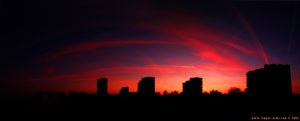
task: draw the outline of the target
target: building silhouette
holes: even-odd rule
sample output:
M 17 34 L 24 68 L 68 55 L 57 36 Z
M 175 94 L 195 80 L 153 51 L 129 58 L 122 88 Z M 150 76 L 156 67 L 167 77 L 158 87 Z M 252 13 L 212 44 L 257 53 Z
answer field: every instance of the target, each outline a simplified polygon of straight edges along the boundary
M 255 96 L 287 96 L 292 95 L 291 75 L 290 71 L 290 67 L 289 65 L 285 65 L 277 64 L 279 65 L 273 64 L 269 64 L 271 65 L 264 65 L 264 68 L 253 70 L 255 71 L 249 71 L 247 74 L 247 88 L 246 90 L 248 95 Z
M 183 83 L 183 90 L 182 94 L 186 96 L 197 96 L 202 95 L 202 78 L 196 77 L 192 78 L 190 78 L 190 80 Z
M 155 77 L 143 77 L 139 83 L 138 84 L 138 95 L 143 96 L 154 96 L 155 94 Z
M 120 90 L 120 94 L 118 95 L 123 96 L 128 96 L 129 94 L 129 87 L 122 87 Z
M 97 95 L 100 96 L 106 96 L 107 95 L 108 83 L 108 79 L 106 78 L 101 78 L 97 80 Z

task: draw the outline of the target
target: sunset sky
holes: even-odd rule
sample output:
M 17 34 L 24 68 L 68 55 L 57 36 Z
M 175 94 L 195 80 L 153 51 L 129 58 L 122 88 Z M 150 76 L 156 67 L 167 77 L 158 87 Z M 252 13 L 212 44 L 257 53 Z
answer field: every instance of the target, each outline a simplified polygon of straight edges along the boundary
M 137 84 L 141 77 L 150 76 L 156 77 L 156 92 L 171 91 L 182 91 L 182 83 L 192 77 L 203 77 L 203 91 L 218 90 L 226 93 L 230 87 L 237 87 L 243 90 L 246 86 L 246 73 L 270 63 L 290 64 L 292 73 L 292 85 L 294 93 L 300 93 L 300 33 L 299 2 L 252 2 L 248 1 L 204 2 L 185 0 L 164 0 L 164 2 L 157 0 L 136 0 L 130 1 L 115 0 L 103 1 L 99 0 L 67 1 L 53 2 L 55 1 L 26 1 L 17 3 L 11 2 L 4 2 L 4 20 L 1 24 L 5 32 L 1 34 L 0 85 L 0 95 L 29 95 L 41 90 L 48 91 L 72 91 L 96 93 L 96 79 L 103 77 L 108 77 L 108 90 L 110 94 L 118 94 L 121 87 L 129 86 L 129 91 L 137 91 Z

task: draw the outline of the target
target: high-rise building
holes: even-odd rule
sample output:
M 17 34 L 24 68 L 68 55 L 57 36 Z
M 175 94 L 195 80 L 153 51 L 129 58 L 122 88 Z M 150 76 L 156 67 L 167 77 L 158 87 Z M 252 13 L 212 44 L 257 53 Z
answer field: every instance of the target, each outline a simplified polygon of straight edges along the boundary
M 265 65 L 264 68 L 253 70 L 255 71 L 249 71 L 247 74 L 247 94 L 254 96 L 285 96 L 292 95 L 291 75 L 290 71 L 290 67 L 289 65 L 285 65 L 277 64 L 279 65 L 273 64 L 269 64 L 271 65 Z
M 138 84 L 138 95 L 143 96 L 154 96 L 155 94 L 155 77 L 144 77 Z
M 122 87 L 120 90 L 120 96 L 128 96 L 129 94 L 129 87 Z
M 106 78 L 101 78 L 97 80 L 97 95 L 100 96 L 106 96 L 107 95 L 108 83 L 108 79 Z
M 190 78 L 190 80 L 183 83 L 183 95 L 188 96 L 197 96 L 202 95 L 202 78 L 196 77 L 192 78 Z

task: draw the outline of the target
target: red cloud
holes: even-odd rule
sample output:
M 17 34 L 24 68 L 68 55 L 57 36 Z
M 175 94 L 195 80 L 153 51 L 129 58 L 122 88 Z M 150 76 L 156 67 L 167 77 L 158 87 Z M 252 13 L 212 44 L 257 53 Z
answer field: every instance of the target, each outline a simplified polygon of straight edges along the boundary
M 246 31 L 253 37 L 255 45 L 259 54 L 263 60 L 264 60 L 265 64 L 269 64 L 269 60 L 267 54 L 264 49 L 259 38 L 254 30 L 248 21 L 243 17 L 239 14 L 238 13 L 238 18 L 239 18 Z
M 57 57 L 58 56 L 62 56 L 73 53 L 79 52 L 86 51 L 94 49 L 101 47 L 113 47 L 117 46 L 132 45 L 151 45 L 168 44 L 173 44 L 168 42 L 162 41 L 156 41 L 138 40 L 111 40 L 109 41 L 89 41 L 72 45 L 66 47 L 60 50 L 59 50 L 51 56 Z
M 148 65 L 138 66 L 131 66 L 125 65 L 113 66 L 113 60 L 105 60 L 112 63 L 111 66 L 104 68 L 92 69 L 89 71 L 81 71 L 69 73 L 64 73 L 56 75 L 48 75 L 34 78 L 33 80 L 60 80 L 79 81 L 81 85 L 86 85 L 84 86 L 80 86 L 81 90 L 88 90 L 95 93 L 95 80 L 100 77 L 107 77 L 111 80 L 109 83 L 109 91 L 112 93 L 117 93 L 122 86 L 129 86 L 132 91 L 136 91 L 136 85 L 140 78 L 144 76 L 153 76 L 157 77 L 157 91 L 170 90 L 174 90 L 181 91 L 182 82 L 193 76 L 199 76 L 204 78 L 204 90 L 208 91 L 212 89 L 217 89 L 224 92 L 228 90 L 228 88 L 233 86 L 243 88 L 245 87 L 245 73 L 250 69 L 250 65 L 246 62 L 242 56 L 247 56 L 256 58 L 257 52 L 268 63 L 268 59 L 262 47 L 259 43 L 247 43 L 243 40 L 226 32 L 211 32 L 212 28 L 207 27 L 194 23 L 200 23 L 192 19 L 188 19 L 182 24 L 178 24 L 179 20 L 175 22 L 163 21 L 144 23 L 139 23 L 137 27 L 144 30 L 154 31 L 163 35 L 167 36 L 164 41 L 159 37 L 155 40 L 144 39 L 134 40 L 135 39 L 127 40 L 112 40 L 106 41 L 102 40 L 96 41 L 88 41 L 68 46 L 48 55 L 47 57 L 54 58 L 63 57 L 66 55 L 89 51 L 102 47 L 112 47 L 132 45 L 173 45 L 177 47 L 182 47 L 189 48 L 196 58 L 198 63 L 191 66 L 189 63 L 185 64 L 177 65 L 175 60 L 169 60 L 165 62 L 172 62 L 173 65 L 167 64 L 160 65 L 145 53 L 141 53 L 134 56 L 146 62 Z M 258 51 L 252 50 L 252 46 L 258 46 Z M 180 17 L 177 19 L 184 19 Z

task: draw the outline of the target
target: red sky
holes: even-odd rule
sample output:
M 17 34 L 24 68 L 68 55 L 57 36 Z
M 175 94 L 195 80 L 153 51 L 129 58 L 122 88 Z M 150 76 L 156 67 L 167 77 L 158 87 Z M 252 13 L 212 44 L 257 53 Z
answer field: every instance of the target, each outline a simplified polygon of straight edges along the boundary
M 181 1 L 169 2 L 158 1 L 136 2 L 132 3 L 122 2 L 117 3 L 109 2 L 89 1 L 91 2 L 76 2 L 54 7 L 58 3 L 41 9 L 39 5 L 31 4 L 20 10 L 16 8 L 17 12 L 12 14 L 16 21 L 21 20 L 12 24 L 7 28 L 18 27 L 6 37 L 2 53 L 3 59 L 1 63 L 2 93 L 31 94 L 37 91 L 74 91 L 96 93 L 96 80 L 105 76 L 109 79 L 108 92 L 116 95 L 122 87 L 129 86 L 129 91 L 136 91 L 138 82 L 143 76 L 156 76 L 156 92 L 171 91 L 182 91 L 182 83 L 192 77 L 203 77 L 203 91 L 218 90 L 225 93 L 230 87 L 246 88 L 246 73 L 251 70 L 261 68 L 266 64 L 270 63 L 291 64 L 293 90 L 296 94 L 300 92 L 300 81 L 299 47 L 297 30 L 299 24 L 294 22 L 292 28 L 290 23 L 294 17 L 293 8 L 288 4 L 240 3 L 221 3 L 199 2 L 193 3 Z
M 55 61 L 68 65 L 68 61 L 63 60 L 67 58 L 78 58 L 85 57 L 85 55 L 102 51 L 104 56 L 98 57 L 91 57 L 96 60 L 92 63 L 78 63 L 72 66 L 71 72 L 66 71 L 59 72 L 62 67 L 54 67 L 50 66 L 45 68 L 45 73 L 34 78 L 32 80 L 55 81 L 63 80 L 66 82 L 58 82 L 59 85 L 64 84 L 64 91 L 76 90 L 85 91 L 92 93 L 96 91 L 96 82 L 97 78 L 106 77 L 109 79 L 109 92 L 113 94 L 118 93 L 120 88 L 124 86 L 129 86 L 130 91 L 137 91 L 137 83 L 141 77 L 148 76 L 156 76 L 156 91 L 163 92 L 164 90 L 171 91 L 175 90 L 181 92 L 182 88 L 182 83 L 192 77 L 202 77 L 204 81 L 203 86 L 204 91 L 217 90 L 225 92 L 231 87 L 237 87 L 244 89 L 246 85 L 245 75 L 247 71 L 258 67 L 252 66 L 251 62 L 245 59 L 244 56 L 255 59 L 263 66 L 267 57 L 264 51 L 260 47 L 256 47 L 257 43 L 249 43 L 234 35 L 219 30 L 215 31 L 210 28 L 197 24 L 190 19 L 191 23 L 179 24 L 161 21 L 159 23 L 141 24 L 137 27 L 156 32 L 167 36 L 162 38 L 154 38 L 134 39 L 130 40 L 126 39 L 104 40 L 87 40 L 83 42 L 70 45 L 45 55 L 40 59 L 41 63 Z M 114 49 L 121 55 L 105 58 L 112 53 L 106 52 L 106 49 Z M 59 86 L 49 87 L 49 90 L 61 90 Z M 119 48 L 125 47 L 125 51 L 128 46 L 134 49 L 126 52 Z M 148 53 L 142 48 L 149 48 L 152 53 Z M 93 68 L 86 70 L 80 70 L 80 68 Z M 127 64 L 130 60 L 134 64 Z M 177 53 L 175 52 L 184 50 L 184 52 Z M 166 53 L 166 55 L 161 55 L 161 53 Z

